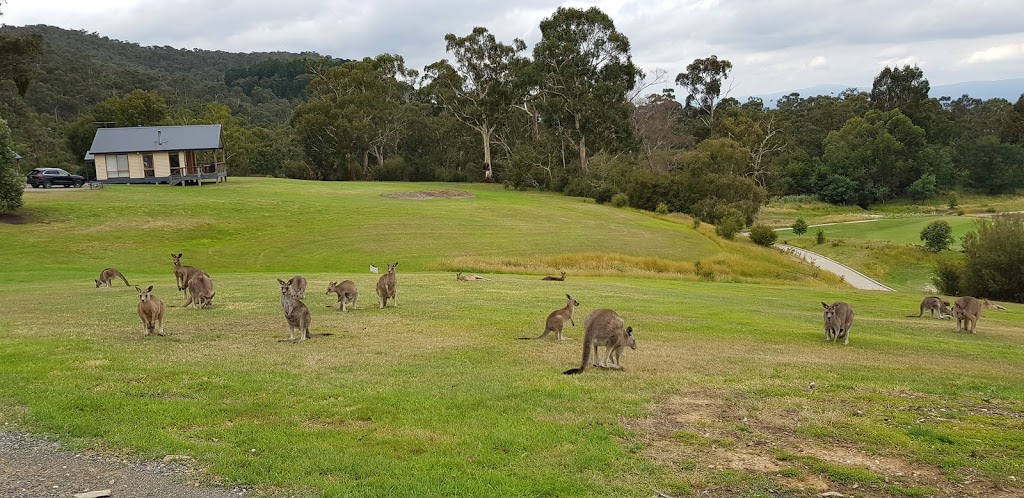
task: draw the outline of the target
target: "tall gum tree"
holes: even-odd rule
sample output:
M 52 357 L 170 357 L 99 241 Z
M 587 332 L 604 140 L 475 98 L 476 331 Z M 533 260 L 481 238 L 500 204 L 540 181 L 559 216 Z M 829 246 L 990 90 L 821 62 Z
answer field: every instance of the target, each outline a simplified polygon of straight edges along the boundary
M 534 73 L 538 79 L 539 93 L 538 105 L 542 121 L 576 144 L 579 154 L 580 169 L 587 171 L 588 147 L 596 143 L 598 149 L 618 149 L 631 147 L 636 141 L 631 121 L 631 108 L 628 97 L 642 73 L 631 60 L 629 38 L 616 30 L 612 19 L 598 8 L 592 7 L 587 10 L 559 7 L 553 15 L 540 23 L 542 39 L 534 48 Z
M 434 63 L 426 67 L 424 73 L 425 89 L 436 104 L 440 106 L 450 115 L 479 133 L 482 141 L 484 165 L 492 165 L 491 147 L 494 142 L 495 133 L 502 121 L 509 119 L 508 115 L 513 106 L 523 101 L 528 87 L 520 81 L 520 73 L 530 61 L 520 54 L 527 48 L 521 39 L 514 39 L 510 45 L 499 42 L 485 27 L 475 27 L 469 35 L 462 38 L 450 33 L 445 36 L 446 50 L 454 59 L 450 62 L 446 59 Z

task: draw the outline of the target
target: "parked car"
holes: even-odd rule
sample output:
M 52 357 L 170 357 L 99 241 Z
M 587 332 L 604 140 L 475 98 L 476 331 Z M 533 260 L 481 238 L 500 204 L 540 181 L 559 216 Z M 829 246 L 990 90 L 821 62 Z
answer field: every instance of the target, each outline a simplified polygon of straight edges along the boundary
M 83 176 L 73 175 L 62 169 L 56 168 L 35 168 L 28 174 L 27 181 L 34 189 L 40 187 L 49 188 L 54 185 L 82 187 L 86 180 Z

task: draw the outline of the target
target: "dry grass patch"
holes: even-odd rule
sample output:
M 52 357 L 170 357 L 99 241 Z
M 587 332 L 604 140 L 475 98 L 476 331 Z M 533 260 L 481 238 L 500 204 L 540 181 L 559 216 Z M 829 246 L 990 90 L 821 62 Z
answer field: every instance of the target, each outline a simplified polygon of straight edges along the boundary
M 472 198 L 476 196 L 473 193 L 457 189 L 443 188 L 410 192 L 398 192 L 381 194 L 382 197 L 417 200 L 427 200 L 435 198 Z

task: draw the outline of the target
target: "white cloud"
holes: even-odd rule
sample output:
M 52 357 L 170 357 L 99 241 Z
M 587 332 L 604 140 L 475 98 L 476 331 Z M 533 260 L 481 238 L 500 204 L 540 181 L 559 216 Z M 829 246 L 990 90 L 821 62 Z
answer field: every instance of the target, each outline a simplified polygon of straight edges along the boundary
M 828 61 L 826 57 L 820 55 L 813 57 L 809 63 L 808 62 L 808 67 L 813 68 L 821 68 L 826 66 Z
M 1024 59 L 1024 43 L 1019 44 L 1008 44 L 987 48 L 988 49 L 973 52 L 970 56 L 965 59 L 966 63 L 971 64 Z

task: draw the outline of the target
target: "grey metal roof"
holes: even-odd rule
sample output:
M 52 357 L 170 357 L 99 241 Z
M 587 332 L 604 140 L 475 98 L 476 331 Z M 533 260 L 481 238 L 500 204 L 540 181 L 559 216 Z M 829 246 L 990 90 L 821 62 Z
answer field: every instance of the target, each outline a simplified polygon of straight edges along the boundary
M 101 128 L 97 130 L 92 146 L 88 152 L 92 154 L 189 150 L 210 150 L 222 148 L 221 135 L 221 125 L 210 125 L 164 126 L 141 127 Z

